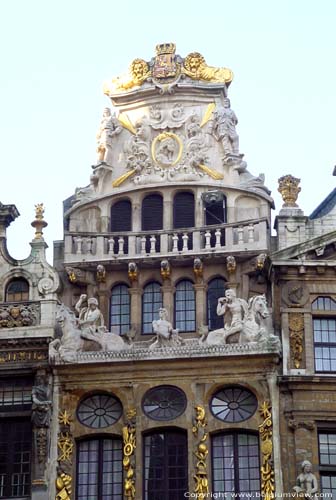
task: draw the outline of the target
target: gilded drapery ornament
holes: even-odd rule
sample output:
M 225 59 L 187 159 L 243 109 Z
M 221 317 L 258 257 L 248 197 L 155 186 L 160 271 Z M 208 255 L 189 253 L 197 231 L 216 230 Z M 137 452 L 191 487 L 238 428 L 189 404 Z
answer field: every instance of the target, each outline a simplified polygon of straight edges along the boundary
M 126 472 L 124 482 L 124 493 L 126 499 L 134 499 L 136 491 L 135 488 L 135 477 L 134 479 L 135 471 L 135 459 L 134 455 L 136 446 L 136 430 L 135 426 L 136 420 L 136 409 L 132 408 L 126 413 L 127 420 L 127 424 L 122 428 L 123 440 L 123 465 Z
M 194 453 L 196 459 L 194 479 L 195 481 L 194 491 L 196 494 L 196 498 L 203 499 L 207 498 L 209 491 L 208 477 L 207 470 L 206 461 L 208 453 L 208 448 L 206 443 L 208 436 L 206 429 L 207 423 L 204 406 L 198 405 L 195 408 L 195 419 L 193 423 L 192 431 L 194 435 L 198 440 L 198 444 Z
M 56 482 L 56 489 L 57 491 L 56 496 L 56 500 L 71 500 L 71 496 L 72 490 L 71 486 L 72 482 L 72 477 L 68 474 L 62 473 L 57 477 Z
M 290 313 L 289 316 L 289 334 L 291 354 L 291 358 L 294 365 L 297 370 L 301 367 L 303 349 L 304 329 L 304 317 L 302 313 Z
M 296 200 L 297 202 L 298 195 L 301 190 L 299 186 L 300 180 L 299 178 L 296 178 L 291 175 L 286 175 L 278 179 L 279 186 L 278 189 L 282 197 L 284 202 L 283 207 L 297 207 Z
M 226 267 L 229 274 L 233 274 L 236 270 L 237 265 L 236 264 L 236 260 L 234 256 L 231 255 L 226 258 Z
M 199 258 L 195 258 L 194 261 L 193 266 L 193 270 L 196 278 L 202 278 L 203 276 L 203 263 L 201 259 Z
M 169 279 L 170 275 L 170 265 L 168 260 L 162 260 L 161 263 L 160 269 L 160 273 L 163 279 Z
M 268 401 L 264 401 L 259 409 L 259 412 L 264 420 L 259 426 L 259 431 L 261 439 L 262 467 L 261 465 L 261 493 L 264 500 L 271 500 L 275 497 L 274 472 L 272 464 L 273 442 L 272 440 L 273 430 L 272 416 L 271 411 L 272 407 Z
M 131 283 L 138 280 L 138 268 L 136 263 L 134 262 L 130 262 L 128 265 L 128 276 Z

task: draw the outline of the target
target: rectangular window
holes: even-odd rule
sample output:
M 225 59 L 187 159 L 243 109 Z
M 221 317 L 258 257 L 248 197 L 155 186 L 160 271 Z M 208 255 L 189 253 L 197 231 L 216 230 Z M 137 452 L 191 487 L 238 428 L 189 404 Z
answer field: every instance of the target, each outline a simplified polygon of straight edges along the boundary
M 30 475 L 31 449 L 32 433 L 30 420 L 26 419 L 12 419 L 10 420 L 2 420 L 0 427 L 0 499 L 28 498 L 30 494 L 30 486 L 31 480 Z
M 336 319 L 323 317 L 313 318 L 314 341 L 315 363 L 315 368 L 316 372 L 336 372 Z
M 319 453 L 320 467 L 321 489 L 321 493 L 331 493 L 336 500 L 336 432 L 327 432 L 320 432 L 318 436 L 319 440 Z

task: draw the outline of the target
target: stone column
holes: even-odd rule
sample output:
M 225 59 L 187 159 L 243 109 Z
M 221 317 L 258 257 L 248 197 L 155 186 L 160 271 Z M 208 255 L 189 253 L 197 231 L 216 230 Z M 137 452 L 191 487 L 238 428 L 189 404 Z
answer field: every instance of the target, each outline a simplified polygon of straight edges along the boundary
M 196 315 L 196 332 L 199 328 L 199 327 L 206 324 L 206 297 L 207 285 L 203 283 L 197 283 L 199 284 L 194 284 L 193 287 L 195 291 Z
M 164 230 L 168 230 L 172 229 L 173 225 L 173 203 L 171 199 L 170 198 L 168 199 L 164 198 L 163 203 L 163 228 Z
M 134 326 L 136 328 L 137 336 L 141 335 L 142 313 L 142 296 L 143 290 L 135 286 L 129 289 L 130 298 L 131 306 L 131 326 Z
M 173 325 L 174 321 L 174 299 L 175 287 L 173 287 L 170 283 L 170 281 L 166 280 L 166 282 L 162 285 L 161 289 L 163 297 L 163 307 L 167 309 L 168 313 L 168 318 L 169 320 Z

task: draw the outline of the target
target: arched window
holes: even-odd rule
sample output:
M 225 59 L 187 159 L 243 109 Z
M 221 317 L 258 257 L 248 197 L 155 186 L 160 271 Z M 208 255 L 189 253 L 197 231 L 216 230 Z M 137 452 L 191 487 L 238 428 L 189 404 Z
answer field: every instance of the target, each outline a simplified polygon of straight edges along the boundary
M 182 499 L 188 490 L 188 466 L 187 443 L 187 436 L 185 432 L 174 429 L 165 429 L 145 435 L 144 440 L 144 500 L 150 500 L 160 498 L 160 500 Z
M 126 232 L 132 231 L 132 206 L 130 200 L 124 199 L 112 205 L 111 210 L 111 219 L 110 224 L 111 232 L 115 233 L 119 233 L 115 239 L 114 244 L 114 254 L 117 254 L 119 247 L 118 236 L 122 235 L 124 239 L 124 247 L 123 249 L 125 254 L 128 254 L 128 237 L 122 234 Z
M 100 437 L 78 441 L 77 446 L 77 471 L 76 500 L 86 500 L 90 499 L 99 500 L 123 500 L 123 467 L 122 463 L 123 455 L 122 451 L 123 445 L 121 438 L 114 438 Z
M 336 372 L 336 302 L 330 297 L 326 297 L 320 296 L 312 304 L 312 310 L 314 311 L 313 322 L 314 342 L 315 368 L 316 372 Z M 302 320 L 302 330 L 305 328 Z
M 113 287 L 111 295 L 110 304 L 110 328 L 113 333 L 122 334 L 127 333 L 130 329 L 130 300 L 129 289 L 127 285 L 121 284 Z
M 173 220 L 173 225 L 175 229 L 182 228 L 191 228 L 195 226 L 195 218 L 194 211 L 195 213 L 194 202 L 194 194 L 190 192 L 180 192 L 175 195 L 174 199 Z
M 226 223 L 226 199 L 223 193 L 218 191 L 213 192 L 209 192 L 203 193 L 202 197 L 204 203 L 205 225 L 218 225 Z
M 213 493 L 219 493 L 223 494 L 223 498 L 227 496 L 230 497 L 232 493 L 239 494 L 249 494 L 249 498 L 260 497 L 260 477 L 259 446 L 258 435 L 242 431 L 236 432 L 224 433 L 218 434 L 212 437 L 212 463 Z
M 161 194 L 150 194 L 143 199 L 142 206 L 142 231 L 153 230 L 161 230 L 163 227 L 163 200 Z
M 175 299 L 175 327 L 181 332 L 191 332 L 195 331 L 196 326 L 195 321 L 196 307 L 195 300 L 195 293 L 192 282 L 188 280 L 184 280 L 179 282 L 176 286 Z
M 163 226 L 163 197 L 159 194 L 150 194 L 143 199 L 142 206 L 142 231 L 153 231 L 154 233 L 159 230 L 162 230 Z M 150 241 L 150 234 L 146 238 L 146 253 L 150 253 L 151 244 Z M 156 242 L 155 246 L 156 252 L 160 252 L 160 238 L 157 234 L 156 238 Z
M 215 278 L 209 282 L 208 286 L 207 297 L 207 306 L 208 324 L 209 330 L 214 330 L 223 327 L 223 317 L 219 317 L 217 314 L 217 308 L 218 298 L 223 297 L 225 292 L 226 281 L 222 278 Z
M 153 334 L 152 321 L 159 318 L 158 313 L 163 304 L 162 299 L 161 287 L 159 283 L 155 282 L 150 282 L 144 289 L 142 299 L 142 334 Z
M 111 232 L 126 232 L 132 230 L 132 206 L 129 200 L 125 199 L 117 202 L 111 208 Z
M 23 278 L 13 278 L 8 284 L 6 288 L 6 301 L 8 302 L 25 301 L 29 300 L 29 285 L 27 281 Z

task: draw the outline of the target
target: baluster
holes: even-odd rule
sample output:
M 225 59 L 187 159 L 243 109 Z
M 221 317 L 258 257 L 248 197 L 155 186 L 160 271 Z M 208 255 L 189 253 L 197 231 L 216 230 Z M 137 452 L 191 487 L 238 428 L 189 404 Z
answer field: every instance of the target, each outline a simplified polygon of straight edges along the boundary
M 252 243 L 253 241 L 254 243 L 254 226 L 253 224 L 249 224 L 248 227 L 248 242 Z
M 205 249 L 207 250 L 211 249 L 210 238 L 211 240 L 211 234 L 209 230 L 208 229 L 205 233 Z
M 118 255 L 123 255 L 124 253 L 124 239 L 121 235 L 118 240 Z
M 146 254 L 146 237 L 144 236 L 142 236 L 140 241 L 141 243 L 141 254 L 144 255 Z
M 244 228 L 243 226 L 239 226 L 237 230 L 238 236 L 238 244 L 243 244 L 244 242 Z
M 155 253 L 156 251 L 156 239 L 155 235 L 151 235 L 150 240 L 150 253 Z
M 183 251 L 188 251 L 188 233 L 183 233 L 182 239 L 183 243 L 182 251 L 185 252 Z
M 112 237 L 108 239 L 108 254 L 110 255 L 114 255 L 114 247 L 115 241 L 113 237 Z
M 221 248 L 221 231 L 218 227 L 215 232 L 215 248 Z
M 172 251 L 174 252 L 178 252 L 178 234 L 176 233 L 174 233 L 172 239 L 173 243 L 173 247 Z
M 74 239 L 76 246 L 76 254 L 82 254 L 82 245 L 83 241 L 82 237 L 78 236 L 79 237 L 75 237 Z

